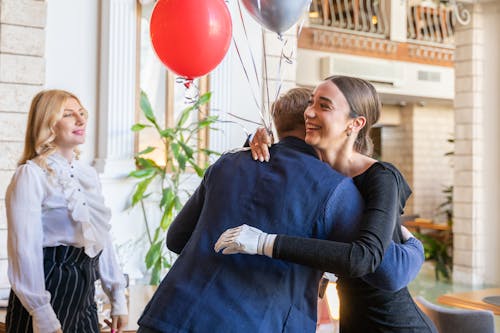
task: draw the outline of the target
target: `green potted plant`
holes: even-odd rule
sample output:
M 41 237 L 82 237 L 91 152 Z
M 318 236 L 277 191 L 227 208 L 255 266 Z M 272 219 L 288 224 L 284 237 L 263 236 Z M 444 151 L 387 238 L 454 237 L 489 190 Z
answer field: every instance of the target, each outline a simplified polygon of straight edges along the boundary
M 198 148 L 198 134 L 211 127 L 218 120 L 218 116 L 210 116 L 203 112 L 203 106 L 207 104 L 212 96 L 210 92 L 204 94 L 181 112 L 173 127 L 163 127 L 159 125 L 147 96 L 144 92 L 141 92 L 140 107 L 148 123 L 137 123 L 132 126 L 132 131 L 139 132 L 146 128 L 154 128 L 158 135 L 163 147 L 160 164 L 147 156 L 158 148 L 148 147 L 134 155 L 137 168 L 128 175 L 139 180 L 132 195 L 131 206 L 140 205 L 145 223 L 146 235 L 149 246 L 145 259 L 146 268 L 151 271 L 150 284 L 156 285 L 160 282 L 162 270 L 171 267 L 172 257 L 165 245 L 165 236 L 169 226 L 182 207 L 180 195 L 183 190 L 181 186 L 181 176 L 191 168 L 201 178 L 208 166 L 208 158 L 204 158 L 205 162 L 201 165 L 197 162 L 197 157 L 206 157 L 217 153 L 211 150 Z M 160 221 L 149 221 L 144 202 L 146 199 L 155 195 L 160 199 L 158 205 L 161 215 Z

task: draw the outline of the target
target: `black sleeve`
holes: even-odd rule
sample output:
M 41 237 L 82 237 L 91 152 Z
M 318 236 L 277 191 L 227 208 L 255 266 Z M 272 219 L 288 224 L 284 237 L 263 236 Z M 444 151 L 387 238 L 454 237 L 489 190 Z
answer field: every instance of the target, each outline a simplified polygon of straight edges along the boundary
M 204 203 L 205 195 L 205 178 L 200 185 L 186 203 L 174 220 L 168 229 L 166 242 L 168 249 L 178 254 L 180 254 L 182 250 L 189 240 L 197 224 Z
M 392 239 L 394 229 L 399 213 L 398 188 L 397 180 L 392 172 L 380 164 L 368 171 L 361 187 L 357 184 L 365 202 L 365 206 L 360 223 L 358 238 L 350 243 L 278 235 L 274 244 L 273 257 L 312 267 L 324 271 L 330 272 L 345 277 L 359 277 L 374 272 L 381 262 L 384 254 Z
M 252 134 L 248 135 L 245 142 L 244 143 L 243 147 L 250 147 L 250 139 L 252 135 L 250 135 Z

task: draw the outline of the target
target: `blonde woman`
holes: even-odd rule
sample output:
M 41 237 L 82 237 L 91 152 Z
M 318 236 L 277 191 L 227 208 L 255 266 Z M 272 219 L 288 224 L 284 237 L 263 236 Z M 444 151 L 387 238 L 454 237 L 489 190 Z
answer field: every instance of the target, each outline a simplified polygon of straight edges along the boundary
M 125 280 L 117 262 L 109 232 L 110 211 L 104 204 L 98 177 L 94 169 L 78 160 L 79 151 L 77 147 L 85 141 L 87 119 L 88 114 L 76 96 L 63 90 L 48 90 L 38 93 L 32 100 L 28 118 L 24 151 L 6 194 L 8 233 L 8 276 L 12 288 L 7 309 L 7 332 L 28 332 L 51 333 L 56 332 L 87 333 L 100 332 L 96 306 L 94 300 L 94 283 L 99 277 L 104 290 L 112 302 L 112 326 L 120 332 L 127 321 L 127 308 L 125 296 Z

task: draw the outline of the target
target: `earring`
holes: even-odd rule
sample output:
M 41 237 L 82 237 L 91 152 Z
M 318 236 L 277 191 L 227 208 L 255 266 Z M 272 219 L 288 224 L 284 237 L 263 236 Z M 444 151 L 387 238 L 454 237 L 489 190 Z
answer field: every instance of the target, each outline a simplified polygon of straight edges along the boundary
M 349 126 L 347 130 L 346 129 L 346 133 L 347 137 L 350 137 L 352 133 L 353 129 L 352 126 Z

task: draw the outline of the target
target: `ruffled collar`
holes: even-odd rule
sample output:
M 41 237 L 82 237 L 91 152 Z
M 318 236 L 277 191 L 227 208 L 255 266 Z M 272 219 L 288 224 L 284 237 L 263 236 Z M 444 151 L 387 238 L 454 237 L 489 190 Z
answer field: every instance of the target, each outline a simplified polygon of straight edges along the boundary
M 109 222 L 111 217 L 110 209 L 105 206 L 103 197 L 100 189 L 99 180 L 95 171 L 89 166 L 83 164 L 74 158 L 69 162 L 65 157 L 58 153 L 53 153 L 47 159 L 47 164 L 54 172 L 55 181 L 59 184 L 61 188 L 68 205 L 68 209 L 73 220 L 78 223 L 81 223 L 83 234 L 84 251 L 90 257 L 95 257 L 105 247 L 110 226 Z

